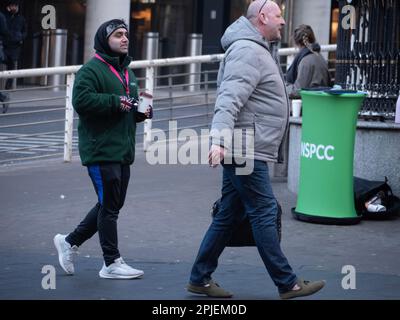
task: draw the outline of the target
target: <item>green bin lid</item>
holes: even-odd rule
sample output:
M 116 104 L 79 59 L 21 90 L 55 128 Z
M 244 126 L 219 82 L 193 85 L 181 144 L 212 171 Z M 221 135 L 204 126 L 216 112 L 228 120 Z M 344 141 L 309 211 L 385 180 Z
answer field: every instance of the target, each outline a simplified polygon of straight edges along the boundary
M 337 89 L 331 90 L 313 90 L 310 89 L 306 90 L 302 90 L 300 91 L 301 95 L 314 96 L 321 96 L 332 97 L 334 96 L 343 98 L 350 97 L 352 98 L 357 97 L 366 97 L 367 93 L 359 91 L 345 90 L 335 90 Z

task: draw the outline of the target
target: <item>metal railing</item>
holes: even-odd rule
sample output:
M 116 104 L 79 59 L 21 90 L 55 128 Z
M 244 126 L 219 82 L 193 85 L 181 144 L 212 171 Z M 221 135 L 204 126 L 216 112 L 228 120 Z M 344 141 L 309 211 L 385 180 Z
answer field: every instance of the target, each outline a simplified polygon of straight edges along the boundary
M 56 154 L 55 150 L 62 151 L 65 162 L 70 162 L 77 145 L 75 120 L 77 120 L 72 104 L 72 92 L 76 74 L 81 66 L 60 67 L 17 70 L 0 72 L 0 79 L 40 77 L 52 75 L 66 75 L 66 86 L 55 86 L 66 90 L 65 94 L 61 90 L 55 97 L 53 91 L 54 87 L 39 87 L 10 90 L 15 96 L 28 95 L 28 90 L 39 90 L 44 97 L 13 99 L 8 102 L 16 110 L 23 111 L 0 114 L 0 163 L 7 163 L 22 159 L 35 159 L 61 155 L 61 151 Z M 147 150 L 152 140 L 152 129 L 155 124 L 168 132 L 167 123 L 171 120 L 181 121 L 177 129 L 192 128 L 204 128 L 209 126 L 212 118 L 216 89 L 216 79 L 220 61 L 224 58 L 224 54 L 137 61 L 131 63 L 130 68 L 135 69 L 145 69 L 144 77 L 138 79 L 140 88 L 154 96 L 154 110 L 157 116 L 152 120 L 145 120 L 142 133 L 138 131 L 139 136 L 143 135 L 143 149 Z M 279 56 L 287 56 L 287 61 L 291 61 L 298 50 L 294 48 L 279 49 Z M 185 72 L 188 64 L 200 64 L 202 71 L 195 77 L 190 73 Z M 64 122 L 64 128 L 52 126 L 52 130 L 36 132 L 38 129 L 26 132 L 22 129 L 29 127 L 42 128 Z M 10 153 L 19 154 L 27 153 L 25 157 L 10 158 L 1 156 Z M 323 52 L 336 51 L 336 45 L 321 46 Z M 21 116 L 26 119 L 21 123 L 10 120 Z M 54 106 L 54 101 L 64 100 L 66 104 Z M 53 115 L 61 111 L 65 112 L 63 119 Z M 39 121 L 29 120 L 29 117 L 40 117 Z M 32 142 L 19 145 L 18 142 L 23 140 Z M 43 105 L 33 108 L 32 103 L 39 103 Z M 200 89 L 194 92 L 190 89 L 194 86 Z M 14 145 L 8 147 L 7 143 L 15 141 Z M 42 153 L 33 155 L 34 151 L 42 151 Z M 189 79 L 201 79 L 195 83 Z M 8 132 L 17 128 L 19 132 Z M 55 151 L 46 153 L 46 149 Z M 29 103 L 28 107 L 20 106 Z

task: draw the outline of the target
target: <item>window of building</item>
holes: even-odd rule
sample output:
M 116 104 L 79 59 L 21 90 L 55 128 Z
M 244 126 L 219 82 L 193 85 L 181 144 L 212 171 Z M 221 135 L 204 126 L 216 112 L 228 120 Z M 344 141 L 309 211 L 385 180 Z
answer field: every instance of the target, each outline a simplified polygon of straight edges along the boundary
M 193 11 L 197 1 L 179 0 L 132 0 L 131 5 L 131 26 L 132 42 L 131 51 L 135 59 L 142 59 L 144 47 L 144 37 L 147 32 L 158 32 L 159 36 L 159 57 L 176 57 L 185 55 L 185 48 L 186 38 L 188 34 L 193 32 L 193 20 L 197 19 Z

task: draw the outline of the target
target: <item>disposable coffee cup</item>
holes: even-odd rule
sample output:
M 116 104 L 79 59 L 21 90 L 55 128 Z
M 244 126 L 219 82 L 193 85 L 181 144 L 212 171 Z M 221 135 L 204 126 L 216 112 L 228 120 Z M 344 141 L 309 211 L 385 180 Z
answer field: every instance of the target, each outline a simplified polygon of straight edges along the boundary
M 153 101 L 153 97 L 152 95 L 148 93 L 142 92 L 141 94 L 140 92 L 139 99 L 138 112 L 143 113 L 145 113 L 150 106 L 152 106 Z
M 300 117 L 301 114 L 302 100 L 292 100 L 292 116 L 295 117 Z

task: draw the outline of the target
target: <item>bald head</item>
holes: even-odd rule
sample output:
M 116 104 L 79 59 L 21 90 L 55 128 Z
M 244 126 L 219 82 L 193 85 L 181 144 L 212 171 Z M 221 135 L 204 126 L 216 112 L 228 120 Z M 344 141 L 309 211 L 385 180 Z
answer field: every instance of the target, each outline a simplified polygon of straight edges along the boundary
M 285 24 L 280 8 L 274 1 L 270 0 L 255 0 L 249 5 L 246 16 L 249 21 L 255 26 L 263 37 L 269 41 L 279 41 L 281 38 L 281 30 Z
M 250 21 L 257 19 L 259 13 L 263 12 L 267 12 L 271 10 L 271 8 L 278 8 L 279 10 L 279 6 L 274 2 L 270 0 L 255 0 L 249 5 L 246 16 Z M 261 8 L 261 12 L 260 11 Z

